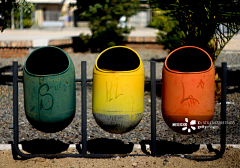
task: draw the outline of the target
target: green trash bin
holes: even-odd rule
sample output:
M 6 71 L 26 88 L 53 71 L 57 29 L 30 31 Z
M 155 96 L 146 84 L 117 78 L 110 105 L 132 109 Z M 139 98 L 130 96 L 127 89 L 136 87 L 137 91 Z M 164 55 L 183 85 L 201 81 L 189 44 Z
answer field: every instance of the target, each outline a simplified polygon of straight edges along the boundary
M 75 72 L 74 65 L 70 57 L 62 50 L 56 47 L 47 46 L 49 47 L 42 47 L 33 51 L 27 58 L 24 65 L 23 75 L 24 85 L 24 99 L 25 113 L 28 120 L 32 125 L 32 126 L 41 131 L 49 133 L 52 133 L 60 131 L 67 127 L 71 122 L 75 115 L 76 108 L 75 77 Z

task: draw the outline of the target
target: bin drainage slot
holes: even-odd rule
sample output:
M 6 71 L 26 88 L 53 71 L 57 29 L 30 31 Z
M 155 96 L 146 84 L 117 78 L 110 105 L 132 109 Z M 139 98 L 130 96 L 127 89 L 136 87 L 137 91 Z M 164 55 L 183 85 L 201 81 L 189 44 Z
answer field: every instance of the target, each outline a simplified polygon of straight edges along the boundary
M 100 56 L 97 62 L 97 64 L 98 68 L 103 70 L 118 71 L 128 71 L 133 70 L 139 67 L 140 63 L 140 61 L 138 55 L 133 51 L 129 49 L 125 48 L 117 47 L 119 48 L 113 48 L 106 51 Z
M 50 47 L 44 47 L 46 48 L 42 48 L 38 49 L 31 53 L 26 62 L 26 70 L 31 73 L 33 74 L 40 75 L 45 75 L 56 74 L 60 73 L 64 71 L 68 68 L 69 64 L 69 61 L 65 53 L 60 50 L 56 48 Z
M 204 52 L 199 49 L 193 48 L 183 48 L 172 53 L 169 57 L 167 61 L 167 67 L 171 70 L 173 70 L 181 72 L 197 72 L 204 71 L 208 70 L 211 66 L 211 58 Z

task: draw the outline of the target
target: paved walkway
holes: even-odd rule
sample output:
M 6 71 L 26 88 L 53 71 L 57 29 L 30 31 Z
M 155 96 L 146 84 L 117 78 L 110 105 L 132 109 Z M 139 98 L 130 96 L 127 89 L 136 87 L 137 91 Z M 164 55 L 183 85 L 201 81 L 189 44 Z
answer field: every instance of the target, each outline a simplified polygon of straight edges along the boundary
M 87 28 L 65 28 L 67 29 L 59 30 L 61 29 L 47 30 L 34 30 L 30 29 L 22 30 L 13 30 L 7 29 L 2 33 L 0 33 L 0 41 L 12 41 L 25 40 L 44 39 L 54 40 L 55 39 L 61 39 L 68 38 L 74 36 L 79 36 L 80 33 L 89 34 L 91 33 L 89 29 Z M 130 35 L 128 36 L 135 37 L 155 37 L 158 30 L 151 28 L 139 28 L 137 29 L 132 31 Z
M 32 29 L 16 30 L 7 29 L 2 33 L 0 33 L 0 41 L 26 41 L 33 40 L 31 41 L 40 40 L 44 40 L 48 41 L 51 40 L 64 39 L 68 39 L 75 36 L 79 36 L 80 33 L 89 34 L 91 33 L 89 29 L 90 28 L 84 27 L 82 28 L 65 28 L 62 30 L 58 29 L 50 30 L 36 30 Z M 129 36 L 132 37 L 156 37 L 156 33 L 159 31 L 157 29 L 149 28 L 137 28 L 131 32 Z M 240 50 L 240 34 L 238 34 L 225 46 L 224 50 Z
M 232 38 L 229 42 L 224 48 L 223 50 L 240 50 L 240 36 L 238 33 L 238 35 Z

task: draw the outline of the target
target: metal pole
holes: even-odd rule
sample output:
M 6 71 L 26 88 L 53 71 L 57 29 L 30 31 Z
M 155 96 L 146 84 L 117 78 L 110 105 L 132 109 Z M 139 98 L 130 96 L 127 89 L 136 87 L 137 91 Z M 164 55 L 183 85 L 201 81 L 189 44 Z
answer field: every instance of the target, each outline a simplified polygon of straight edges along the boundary
M 152 60 L 151 65 L 151 143 L 152 147 L 151 154 L 154 156 L 156 156 L 156 62 L 153 62 Z
M 81 80 L 82 78 L 81 86 L 82 98 L 81 96 L 82 102 L 82 155 L 86 155 L 87 153 L 87 100 L 86 102 L 87 96 L 87 86 L 86 69 L 86 61 L 82 61 L 81 64 Z
M 14 115 L 13 119 L 14 135 L 14 145 L 18 145 L 19 141 L 19 137 L 18 120 L 18 84 L 17 80 L 18 76 L 18 62 L 14 61 L 13 64 L 13 117 Z
M 224 62 L 222 64 L 222 75 L 223 73 L 222 77 L 221 92 L 221 121 L 222 121 L 225 123 L 221 125 L 221 141 L 220 139 L 221 149 L 219 154 L 221 158 L 223 154 L 224 154 L 226 146 L 226 123 L 225 125 L 226 117 L 226 95 L 227 79 L 227 64 L 228 63 Z

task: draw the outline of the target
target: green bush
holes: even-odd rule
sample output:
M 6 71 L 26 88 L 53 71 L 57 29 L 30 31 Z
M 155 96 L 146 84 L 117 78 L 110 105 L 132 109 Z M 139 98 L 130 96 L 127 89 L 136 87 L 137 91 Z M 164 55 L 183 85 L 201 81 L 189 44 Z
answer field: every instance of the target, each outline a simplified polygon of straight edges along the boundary
M 88 44 L 92 51 L 101 51 L 109 47 L 117 45 L 121 45 L 126 38 L 126 35 L 130 33 L 133 28 L 127 28 L 129 27 L 122 28 L 118 26 L 120 18 L 125 15 L 127 19 L 131 15 L 135 14 L 139 6 L 139 0 L 92 0 L 90 1 L 78 1 L 77 4 L 80 15 L 83 20 L 89 20 L 89 27 L 91 31 L 91 39 L 87 40 Z M 84 39 L 82 35 L 80 36 Z
M 183 45 L 188 45 L 197 46 L 207 51 L 214 61 L 218 58 L 217 57 L 226 44 L 228 43 L 233 36 L 237 34 L 240 29 L 240 12 L 239 14 L 240 1 L 212 0 L 213 1 L 205 0 L 197 0 L 193 1 L 185 0 L 169 0 L 167 1 L 151 0 L 151 3 L 156 7 L 160 8 L 163 12 L 160 13 L 158 17 L 153 23 L 154 26 L 159 29 L 158 38 L 160 43 L 164 45 L 164 47 L 170 49 L 170 51 Z M 227 33 L 222 31 L 219 26 L 223 25 L 227 27 Z M 166 34 L 162 33 L 163 30 Z
M 76 43 L 76 48 L 79 48 L 78 51 L 83 52 L 85 52 L 89 50 L 89 44 L 91 37 L 89 34 L 85 35 L 86 34 L 81 33 L 79 37 L 80 37 L 80 41 L 79 41 L 77 45 Z M 82 47 L 77 47 L 80 45 Z
M 26 28 L 30 28 L 33 24 L 34 23 L 30 20 L 32 19 L 23 19 L 23 27 Z
M 163 32 L 168 32 L 172 31 L 172 29 L 178 25 L 178 21 L 167 15 L 166 14 L 171 11 L 164 11 L 159 9 L 155 9 L 154 14 L 152 18 L 152 22 L 150 22 L 150 26 L 151 26 L 160 30 L 165 31 Z
M 179 24 L 177 20 L 169 16 L 168 13 L 171 12 L 167 10 L 165 11 L 157 9 L 152 19 L 152 23 L 151 21 L 150 25 L 151 26 L 158 29 L 159 31 L 157 34 L 157 42 L 165 47 L 164 48 L 164 49 L 168 49 L 171 51 L 179 47 L 184 45 L 184 40 L 183 40 L 185 36 L 184 32 L 178 27 L 178 23 Z

